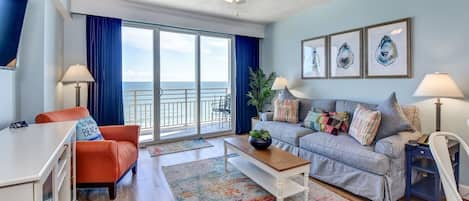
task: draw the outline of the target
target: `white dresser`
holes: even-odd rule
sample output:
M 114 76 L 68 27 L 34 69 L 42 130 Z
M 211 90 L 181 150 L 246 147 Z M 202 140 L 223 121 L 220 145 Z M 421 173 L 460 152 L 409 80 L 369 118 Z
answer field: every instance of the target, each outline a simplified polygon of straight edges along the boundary
M 65 201 L 76 200 L 75 181 L 75 129 L 76 121 L 72 122 L 64 122 L 44 124 L 33 124 L 26 128 L 14 129 L 5 129 L 0 132 L 0 201 Z

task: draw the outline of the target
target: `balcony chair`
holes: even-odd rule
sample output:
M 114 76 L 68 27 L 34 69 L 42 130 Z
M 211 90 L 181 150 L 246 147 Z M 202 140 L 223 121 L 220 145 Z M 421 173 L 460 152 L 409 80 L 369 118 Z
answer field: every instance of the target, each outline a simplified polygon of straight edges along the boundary
M 132 169 L 133 174 L 136 174 L 137 170 L 138 146 L 139 126 L 131 125 L 117 125 L 115 126 L 101 126 L 99 128 L 105 140 L 99 141 L 77 141 L 76 146 L 76 166 L 77 176 L 76 180 L 78 188 L 103 187 L 107 187 L 109 191 L 109 196 L 112 201 L 116 196 L 116 185 L 123 176 Z M 81 107 L 73 108 L 39 114 L 36 118 L 36 123 L 43 123 L 69 121 L 81 119 L 90 115 L 88 109 Z
M 221 115 L 221 121 L 219 122 L 222 128 L 224 125 L 225 121 L 228 121 L 228 125 L 231 126 L 231 119 L 229 118 L 231 113 L 231 96 L 232 95 L 228 94 L 225 96 L 220 96 L 219 100 L 214 102 L 212 105 L 212 112 L 216 113 L 220 115 Z M 220 119 L 220 116 L 218 116 L 218 119 Z
M 453 133 L 445 132 L 436 132 L 431 134 L 429 140 L 429 146 L 437 166 L 441 179 L 445 195 L 447 201 L 463 201 L 458 191 L 458 188 L 456 184 L 454 173 L 450 156 L 448 149 L 447 138 L 450 138 L 458 141 L 463 148 L 465 152 L 469 155 L 469 147 L 462 138 L 457 135 Z

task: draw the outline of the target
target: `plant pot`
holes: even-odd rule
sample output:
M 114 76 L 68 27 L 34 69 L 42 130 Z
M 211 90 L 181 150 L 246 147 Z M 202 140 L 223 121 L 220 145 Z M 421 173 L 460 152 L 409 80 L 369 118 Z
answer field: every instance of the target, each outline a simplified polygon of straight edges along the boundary
M 249 136 L 249 142 L 255 149 L 260 150 L 264 150 L 268 148 L 272 143 L 272 138 L 270 137 L 266 140 L 260 138 L 256 138 Z

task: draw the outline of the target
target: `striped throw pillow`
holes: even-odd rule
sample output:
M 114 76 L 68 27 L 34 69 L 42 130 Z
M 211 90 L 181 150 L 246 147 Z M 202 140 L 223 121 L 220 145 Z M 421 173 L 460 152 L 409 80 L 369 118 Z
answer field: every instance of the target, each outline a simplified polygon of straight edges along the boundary
M 274 115 L 273 120 L 275 121 L 279 121 L 293 123 L 298 123 L 298 119 L 299 113 L 298 115 L 299 105 L 299 100 L 288 99 L 282 100 L 278 100 L 277 98 L 274 103 Z
M 377 133 L 379 126 L 381 122 L 381 112 L 377 111 L 370 110 L 360 105 L 358 105 L 354 112 L 353 119 L 349 129 L 349 134 L 358 141 L 361 145 L 370 145 L 373 141 Z
M 320 125 L 318 121 L 319 117 L 324 113 L 322 112 L 315 112 L 313 108 L 312 110 L 309 111 L 306 117 L 303 122 L 303 126 L 306 128 L 308 128 L 316 131 L 320 131 Z

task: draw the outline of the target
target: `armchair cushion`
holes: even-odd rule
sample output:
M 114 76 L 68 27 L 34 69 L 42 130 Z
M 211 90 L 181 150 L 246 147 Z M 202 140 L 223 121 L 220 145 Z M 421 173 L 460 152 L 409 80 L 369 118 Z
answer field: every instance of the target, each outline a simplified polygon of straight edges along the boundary
M 374 152 L 378 153 L 383 154 L 390 158 L 403 158 L 405 153 L 405 144 L 410 140 L 417 140 L 422 134 L 419 132 L 401 132 L 397 135 L 393 135 L 382 139 L 377 141 L 374 147 Z
M 120 172 L 119 167 L 115 165 L 118 164 L 118 143 L 114 141 L 108 140 L 104 140 L 102 141 L 78 141 L 76 145 L 76 155 L 77 183 L 98 183 L 113 182 L 117 180 L 120 176 Z

